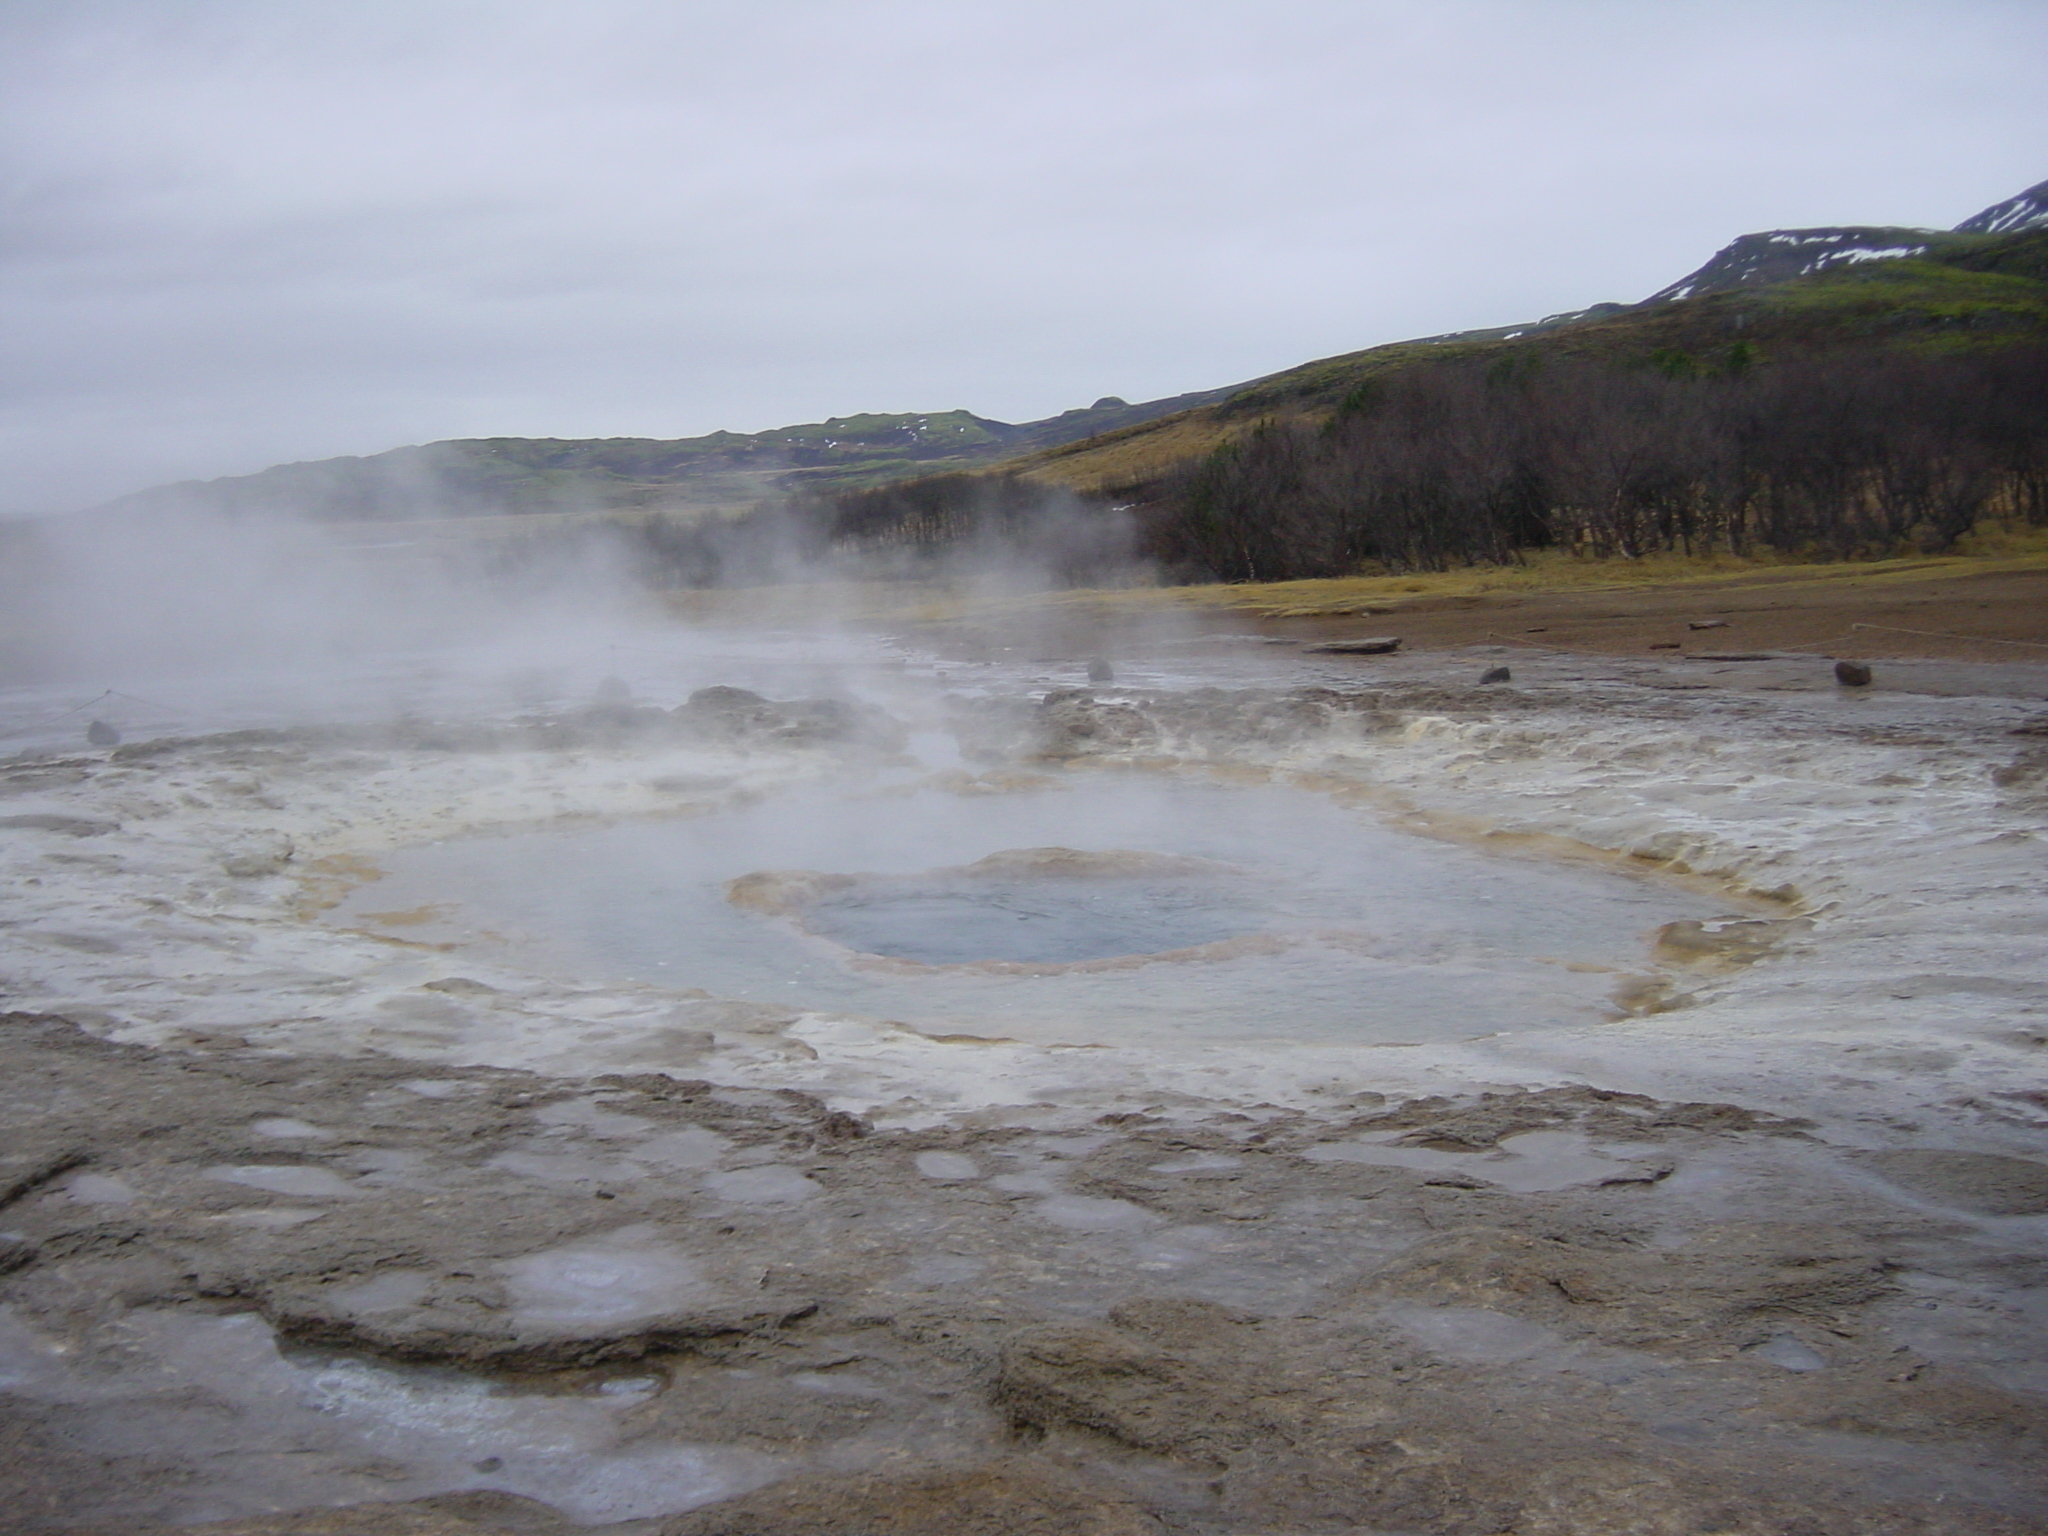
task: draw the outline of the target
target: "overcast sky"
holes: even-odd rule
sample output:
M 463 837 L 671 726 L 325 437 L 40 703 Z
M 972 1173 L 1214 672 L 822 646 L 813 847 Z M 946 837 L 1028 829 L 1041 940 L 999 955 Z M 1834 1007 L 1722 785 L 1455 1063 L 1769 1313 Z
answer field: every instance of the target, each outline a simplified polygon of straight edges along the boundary
M 1745 230 L 1842 222 L 1948 225 L 2048 175 L 2048 3 L 1854 0 L 805 0 L 0 0 L 0 99 L 7 215 L 0 233 L 0 510 L 67 508 L 159 482 L 457 436 L 683 436 L 876 411 L 953 409 L 1024 421 L 1115 393 L 1135 401 L 1224 384 L 1379 342 L 1648 295 Z

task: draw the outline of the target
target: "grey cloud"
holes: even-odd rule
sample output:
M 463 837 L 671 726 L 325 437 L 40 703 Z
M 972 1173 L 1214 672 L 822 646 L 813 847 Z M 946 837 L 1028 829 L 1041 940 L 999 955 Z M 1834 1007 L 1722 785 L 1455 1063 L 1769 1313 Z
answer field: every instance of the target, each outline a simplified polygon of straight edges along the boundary
M 0 407 L 0 507 L 65 507 L 159 481 L 454 435 L 682 435 L 872 409 L 966 408 L 1022 420 L 1113 392 L 1133 399 L 1213 386 L 1335 351 L 1651 292 L 1744 229 L 1837 221 L 1949 223 L 2047 173 L 2037 71 L 2048 15 L 2028 4 L 1624 4 L 1617 0 L 1188 0 L 669 4 L 641 1 L 361 4 L 73 1 L 0 11 L 0 308 L 13 354 Z

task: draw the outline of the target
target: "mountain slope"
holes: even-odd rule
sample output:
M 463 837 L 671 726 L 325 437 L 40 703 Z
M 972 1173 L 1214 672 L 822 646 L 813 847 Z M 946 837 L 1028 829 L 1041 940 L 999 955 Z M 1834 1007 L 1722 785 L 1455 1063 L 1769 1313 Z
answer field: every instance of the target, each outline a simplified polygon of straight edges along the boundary
M 1968 241 L 1969 236 L 1899 227 L 1840 227 L 1762 232 L 1742 236 L 1718 252 L 1707 264 L 1642 301 L 1649 306 L 1740 288 L 1761 286 L 1817 274 L 1840 266 L 1870 261 L 1929 255 L 1948 245 Z
M 1003 458 L 1050 448 L 1212 402 L 1222 390 L 1133 405 L 1113 397 L 1036 422 L 1010 425 L 961 410 L 920 414 L 863 414 L 749 434 L 719 432 L 689 439 L 465 439 L 405 447 L 369 457 L 347 457 L 278 466 L 250 475 L 152 488 L 95 510 L 114 515 L 175 507 L 198 507 L 238 514 L 282 510 L 326 520 L 405 520 L 546 513 L 717 513 L 799 491 L 836 492 L 931 473 L 982 467 Z
M 688 439 L 465 439 L 395 449 L 383 454 L 279 466 L 251 475 L 153 488 L 97 509 L 114 515 L 193 505 L 238 513 L 282 509 L 331 520 L 393 520 L 554 513 L 712 515 L 799 493 L 833 494 L 945 473 L 998 468 L 1092 492 L 1141 482 L 1210 449 L 1267 416 L 1326 412 L 1378 377 L 1417 364 L 1512 353 L 1621 360 L 1725 354 L 1730 348 L 1862 343 L 1890 346 L 1971 346 L 2048 333 L 2048 181 L 1967 218 L 1951 232 L 1866 225 L 1769 231 L 1740 236 L 1698 269 L 1635 305 L 1601 304 L 1518 325 L 1419 338 L 1322 359 L 1242 384 L 1133 405 L 1113 397 L 1036 422 L 1012 425 L 966 412 L 862 414 L 750 434 L 719 432 Z
M 1643 301 L 1646 306 L 1814 275 L 1842 266 L 1877 260 L 1929 256 L 1945 259 L 1966 255 L 1982 246 L 1984 237 L 2015 235 L 2048 228 L 2048 181 L 1979 212 L 1948 231 L 1889 226 L 1845 226 L 1767 231 L 1740 236 L 1698 269 Z
M 1621 362 L 1726 357 L 1739 344 L 1746 356 L 1780 348 L 1852 345 L 1933 348 L 1973 347 L 2048 336 L 2048 182 L 1966 220 L 1955 232 L 1876 226 L 1766 232 L 1740 237 L 1693 273 L 1633 306 L 1607 304 L 1522 325 L 1393 343 L 1318 360 L 1228 390 L 1214 403 L 1010 461 L 1002 467 L 1076 489 L 1113 491 L 1144 482 L 1271 417 L 1327 413 L 1357 390 L 1403 368 L 1463 358 L 1556 356 Z
M 2048 182 L 2042 182 L 1959 223 L 1955 232 L 1970 234 L 2009 234 L 2048 229 Z

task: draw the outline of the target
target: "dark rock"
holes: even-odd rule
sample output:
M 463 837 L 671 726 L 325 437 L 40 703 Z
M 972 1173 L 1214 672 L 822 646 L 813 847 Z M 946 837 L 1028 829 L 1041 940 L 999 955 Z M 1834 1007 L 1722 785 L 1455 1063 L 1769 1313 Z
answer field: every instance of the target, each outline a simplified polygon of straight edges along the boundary
M 870 729 L 879 713 L 848 701 L 835 699 L 794 700 L 774 707 L 780 715 L 770 732 L 772 739 L 792 744 L 804 745 L 875 740 L 875 734 Z
M 1868 664 L 1844 660 L 1838 660 L 1834 666 L 1834 676 L 1839 685 L 1851 687 L 1870 686 L 1873 676 L 1872 669 Z
M 1398 650 L 1402 642 L 1399 637 L 1371 637 L 1354 640 L 1328 642 L 1307 646 L 1305 650 L 1312 653 L 1355 655 L 1387 654 Z
M 717 685 L 697 690 L 690 695 L 684 707 L 699 710 L 728 712 L 738 710 L 745 710 L 767 705 L 769 701 L 763 696 L 750 690 L 722 685 Z
M 1092 683 L 1106 683 L 1114 680 L 1114 669 L 1106 659 L 1097 658 L 1089 662 L 1087 670 L 1088 681 Z
M 845 746 L 887 751 L 899 750 L 906 736 L 902 724 L 875 706 L 842 699 L 806 699 L 778 703 L 746 689 L 718 686 L 697 690 L 671 717 L 690 734 L 738 743 L 759 743 L 784 746 Z
M 1513 674 L 1508 666 L 1498 666 L 1487 670 L 1481 677 L 1479 682 L 1483 685 L 1488 685 L 1510 682 Z
M 1099 703 L 1087 689 L 1048 692 L 1036 709 L 1037 752 L 1047 757 L 1070 757 L 1094 752 L 1127 750 L 1156 744 L 1160 732 L 1147 713 L 1127 703 Z
M 86 739 L 92 746 L 109 747 L 119 745 L 122 740 L 122 734 L 117 728 L 103 721 L 96 719 L 90 722 L 86 732 Z

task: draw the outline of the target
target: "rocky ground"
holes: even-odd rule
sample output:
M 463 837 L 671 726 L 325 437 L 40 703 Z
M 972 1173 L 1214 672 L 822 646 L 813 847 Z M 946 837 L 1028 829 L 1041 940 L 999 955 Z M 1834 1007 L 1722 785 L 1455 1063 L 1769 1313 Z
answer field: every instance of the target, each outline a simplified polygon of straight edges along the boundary
M 1578 676 L 1479 688 L 1456 666 L 1331 686 L 956 694 L 938 702 L 967 757 L 960 792 L 993 792 L 1006 771 L 1107 765 L 1283 778 L 1444 835 L 1716 881 L 1766 916 L 1666 929 L 1601 1025 L 1394 1051 L 1059 1052 L 515 972 L 468 954 L 308 923 L 382 849 L 464 828 L 700 810 L 889 759 L 901 740 L 880 714 L 714 695 L 665 712 L 620 704 L 546 722 L 212 739 L 13 759 L 3 767 L 10 938 L 0 1050 L 7 1160 L 0 1172 L 0 1506 L 18 1532 L 533 1533 L 592 1526 L 670 1536 L 1008 1532 L 1531 1535 L 2048 1532 L 2048 1161 L 2039 875 L 2048 757 L 2040 710 L 2014 683 L 1859 700 L 1729 678 L 1707 693 Z

